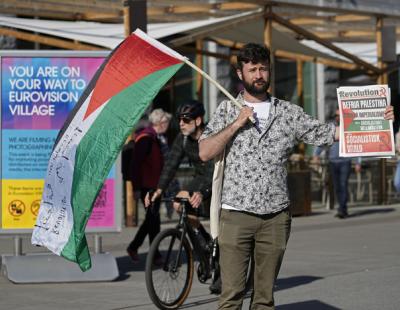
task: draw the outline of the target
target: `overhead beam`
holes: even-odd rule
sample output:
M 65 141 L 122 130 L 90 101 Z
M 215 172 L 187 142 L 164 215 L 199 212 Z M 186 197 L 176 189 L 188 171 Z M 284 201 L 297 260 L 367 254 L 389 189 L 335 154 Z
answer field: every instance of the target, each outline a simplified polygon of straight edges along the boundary
M 209 40 L 218 44 L 224 47 L 228 47 L 232 49 L 241 49 L 244 45 L 244 43 L 236 41 L 225 39 L 220 38 L 216 37 L 210 37 Z
M 79 20 L 79 18 L 76 13 L 69 12 L 67 13 L 63 12 L 45 11 L 47 10 L 38 11 L 34 11 L 34 13 L 31 9 L 9 8 L 1 8 L 0 6 L 0 12 L 3 14 L 15 15 L 19 15 L 21 17 L 27 16 L 28 17 L 36 16 L 38 17 L 52 19 L 74 20 Z
M 249 10 L 256 9 L 260 7 L 258 4 L 253 3 L 249 3 L 238 1 L 236 2 L 227 2 L 219 3 L 215 4 L 215 9 L 224 10 Z
M 205 13 L 209 13 L 217 11 L 242 11 L 253 10 L 261 7 L 256 4 L 241 2 L 230 2 L 228 3 L 202 3 L 179 5 L 173 4 L 169 5 L 151 6 L 148 7 L 148 14 L 153 17 L 158 15 L 169 14 L 178 14 Z
M 346 31 L 339 31 L 338 33 L 340 37 L 346 37 L 350 38 L 359 37 L 370 37 L 374 35 L 374 32 L 370 31 L 356 30 L 350 30 Z
M 89 20 L 92 16 L 97 17 L 97 14 L 105 14 L 114 17 L 122 17 L 123 5 L 122 1 L 117 2 L 111 1 L 68 1 L 46 0 L 47 1 L 37 0 L 33 1 L 29 0 L 2 0 L 0 4 L 0 12 L 6 11 L 25 10 L 29 10 L 32 16 L 39 15 L 41 11 L 47 11 L 60 13 L 64 13 L 69 16 L 77 14 L 81 16 L 87 16 Z M 177 4 L 154 6 L 148 6 L 148 15 L 153 17 L 158 15 L 171 14 L 189 14 L 206 13 L 210 14 L 214 11 L 243 11 L 261 8 L 256 4 L 237 1 L 226 3 L 207 3 L 185 4 Z
M 340 37 L 347 38 L 358 38 L 363 37 L 367 38 L 374 39 L 374 43 L 376 40 L 376 32 L 372 30 L 339 30 L 337 31 L 312 31 L 314 34 L 322 38 L 329 39 Z M 399 35 L 400 33 L 400 27 L 396 27 L 396 34 Z
M 371 31 L 354 30 L 348 31 L 336 30 L 338 31 L 311 31 L 313 34 L 323 39 L 344 38 L 357 38 L 364 37 L 372 39 L 373 37 L 375 40 L 375 32 Z
M 212 52 L 202 49 L 198 49 L 194 47 L 188 46 L 181 46 L 176 49 L 178 52 L 183 54 L 188 53 L 193 53 L 201 55 L 203 55 L 211 57 L 215 57 L 215 58 L 227 60 L 232 62 L 232 55 L 224 54 L 220 53 Z
M 122 11 L 118 11 L 120 12 L 109 12 L 105 13 L 101 12 L 102 13 L 96 12 L 91 12 L 81 13 L 75 14 L 76 18 L 84 20 L 91 20 L 96 21 L 101 20 L 103 21 L 108 20 L 113 21 L 111 20 L 116 20 L 121 19 L 122 15 Z
M 174 39 L 168 42 L 168 46 L 174 47 L 181 46 L 193 42 L 197 39 L 201 39 L 209 36 L 229 28 L 234 27 L 240 24 L 256 19 L 264 16 L 264 12 L 260 11 L 260 12 L 245 16 L 232 20 L 222 22 L 213 26 L 212 30 L 206 27 L 201 30 L 196 31 L 180 38 Z
M 199 12 L 208 12 L 212 10 L 216 10 L 229 11 L 233 10 L 237 11 L 250 10 L 256 9 L 261 7 L 260 5 L 253 3 L 244 2 L 240 1 L 228 2 L 204 3 L 200 2 L 195 4 L 172 4 L 166 5 L 161 1 L 159 6 L 149 6 L 149 10 L 152 9 L 154 13 L 186 13 L 195 10 Z
M 314 26 L 325 25 L 334 23 L 357 22 L 369 21 L 373 18 L 370 16 L 350 14 L 345 15 L 330 16 L 310 16 L 296 17 L 288 18 L 291 22 L 297 25 L 306 26 L 304 25 L 310 26 Z
M 349 8 L 338 7 L 332 6 L 323 6 L 296 2 L 296 3 L 291 2 L 273 1 L 269 1 L 261 0 L 259 1 L 253 1 L 256 3 L 268 5 L 276 7 L 288 8 L 292 8 L 313 11 L 330 12 L 348 14 L 355 14 L 355 11 L 359 15 L 364 15 L 378 17 L 383 17 L 400 18 L 400 14 L 395 13 L 386 11 L 387 12 L 379 12 L 357 8 L 357 10 Z
M 295 61 L 299 60 L 309 62 L 320 63 L 335 68 L 348 70 L 352 70 L 359 69 L 357 65 L 353 63 L 326 58 L 322 57 L 318 57 L 297 53 L 290 52 L 282 50 L 275 50 L 274 53 L 276 57 L 284 58 Z M 245 43 L 243 43 L 214 37 L 210 40 L 222 46 L 228 47 L 232 49 L 239 49 L 243 47 Z
M 209 5 L 194 4 L 192 5 L 173 5 L 162 8 L 160 8 L 156 11 L 153 12 L 156 14 L 163 14 L 167 13 L 172 14 L 178 14 L 199 13 L 207 13 L 213 8 Z
M 150 5 L 148 9 L 148 14 L 149 18 L 153 18 L 157 16 L 162 16 L 166 14 L 178 15 L 203 13 L 208 14 L 212 14 L 216 11 L 242 11 L 255 9 L 260 7 L 266 3 L 278 7 L 287 7 L 313 11 L 333 12 L 343 14 L 334 17 L 332 16 L 326 17 L 332 21 L 341 22 L 350 22 L 367 20 L 372 16 L 383 16 L 387 17 L 400 18 L 400 14 L 385 12 L 386 13 L 361 10 L 347 9 L 335 7 L 324 7 L 316 5 L 275 1 L 263 1 L 237 1 L 229 2 L 181 4 L 177 1 L 169 5 L 163 5 L 166 1 L 150 1 L 161 5 Z M 64 0 L 2 0 L 0 3 L 0 12 L 7 13 L 20 13 L 28 16 L 44 16 L 42 12 L 47 11 L 62 14 L 65 18 L 70 19 L 76 14 L 76 19 L 99 20 L 109 20 L 122 19 L 123 1 L 105 1 L 83 0 L 79 1 L 71 0 L 70 1 Z M 318 18 L 314 16 L 313 21 L 308 20 L 314 24 L 319 24 Z M 306 20 L 298 22 L 304 25 Z
M 347 70 L 355 70 L 359 68 L 355 64 L 342 61 L 337 61 L 330 59 L 322 57 L 315 57 L 307 55 L 296 53 L 289 52 L 282 50 L 275 50 L 274 54 L 276 57 L 288 59 L 288 60 L 310 62 L 323 64 L 330 67 Z M 229 61 L 234 64 L 236 60 L 235 54 L 226 54 L 211 52 L 204 50 L 197 49 L 193 47 L 187 46 L 182 46 L 176 49 L 181 53 L 194 53 L 225 60 Z M 227 42 L 230 40 L 218 39 L 214 38 L 213 41 L 222 46 L 231 47 L 229 48 L 239 49 L 244 46 L 244 43 L 235 42 L 231 41 L 231 43 Z M 400 66 L 400 63 L 398 63 L 396 68 Z M 392 67 L 391 70 L 395 70 Z
M 6 28 L 0 26 L 0 35 L 11 36 L 22 40 L 44 44 L 61 48 L 65 49 L 76 50 L 106 50 L 103 48 L 74 41 L 64 40 L 50 37 L 41 35 L 28 33 L 29 32 L 18 31 Z
M 371 16 L 350 14 L 347 14 L 343 15 L 339 15 L 331 17 L 331 19 L 337 22 L 349 22 L 364 21 L 371 20 Z
M 324 19 L 320 18 L 302 17 L 298 17 L 300 18 L 290 18 L 289 20 L 293 23 L 297 25 L 325 25 L 328 21 L 328 19 L 326 18 Z
M 359 65 L 360 67 L 373 72 L 373 73 L 378 74 L 380 70 L 378 68 L 346 51 L 336 46 L 330 42 L 323 39 L 317 36 L 311 32 L 304 29 L 279 16 L 274 13 L 269 13 L 274 20 L 276 22 L 307 38 L 315 41 L 324 46 L 345 57 L 351 60 L 355 63 Z
M 38 0 L 34 1 L 22 0 L 2 0 L 0 3 L 0 12 L 3 8 L 8 9 L 12 8 L 17 9 L 27 9 L 32 10 L 32 15 L 34 15 L 36 11 L 40 12 L 41 10 L 57 12 L 78 13 L 88 13 L 92 12 L 103 13 L 119 13 L 122 9 L 122 3 L 119 3 L 117 6 L 111 2 L 109 6 L 103 6 L 94 4 L 90 5 L 85 5 L 73 3 L 67 4 L 62 1 L 42 1 Z
M 290 52 L 282 50 L 276 50 L 274 54 L 278 57 L 284 58 L 296 61 L 298 60 L 317 63 L 323 64 L 330 67 L 341 69 L 350 70 L 354 70 L 358 69 L 358 66 L 353 63 L 351 63 L 343 61 L 338 61 L 331 59 L 322 57 L 318 57 L 302 54 Z
M 31 4 L 37 6 L 41 6 L 44 4 L 51 6 L 54 5 L 58 6 L 62 5 L 70 7 L 84 8 L 107 9 L 122 9 L 123 1 L 103 0 L 2 0 L 2 4 L 7 6 L 19 4 L 20 5 L 27 5 Z
M 46 10 L 45 9 L 39 10 L 36 8 L 25 7 L 23 8 L 2 8 L 0 3 L 0 13 L 4 14 L 17 15 L 20 17 L 37 17 L 54 20 L 82 21 L 94 21 L 117 22 L 121 22 L 123 14 L 122 10 L 114 11 L 89 11 L 83 12 L 83 11 L 64 9 L 66 10 L 59 10 L 55 11 L 50 9 Z

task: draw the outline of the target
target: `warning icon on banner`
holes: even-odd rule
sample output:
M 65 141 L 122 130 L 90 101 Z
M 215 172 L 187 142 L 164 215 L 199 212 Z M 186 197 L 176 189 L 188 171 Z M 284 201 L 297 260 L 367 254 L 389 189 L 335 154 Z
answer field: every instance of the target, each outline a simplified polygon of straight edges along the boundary
M 33 215 L 37 216 L 39 212 L 40 204 L 40 200 L 36 200 L 32 202 L 31 207 L 31 211 Z
M 21 216 L 25 211 L 25 205 L 22 201 L 18 200 L 14 200 L 9 204 L 8 208 L 9 212 L 12 216 L 17 217 Z

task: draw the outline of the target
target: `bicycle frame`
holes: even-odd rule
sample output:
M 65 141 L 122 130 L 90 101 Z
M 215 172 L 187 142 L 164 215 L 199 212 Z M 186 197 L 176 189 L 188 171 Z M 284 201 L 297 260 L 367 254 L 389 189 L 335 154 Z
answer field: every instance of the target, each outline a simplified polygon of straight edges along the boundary
M 173 201 L 178 202 L 181 207 L 179 214 L 179 221 L 176 227 L 167 229 L 159 233 L 153 241 L 150 247 L 146 262 L 146 285 L 149 295 L 155 306 L 161 309 L 176 309 L 182 305 L 188 296 L 190 292 L 194 275 L 195 267 L 197 268 L 197 275 L 199 282 L 205 283 L 212 277 L 212 284 L 220 283 L 210 289 L 211 293 L 218 294 L 221 284 L 217 242 L 215 241 L 211 249 L 202 238 L 201 232 L 196 230 L 196 226 L 192 226 L 189 216 L 192 208 L 187 198 L 176 197 Z M 246 279 L 246 293 L 251 287 L 252 281 L 253 259 Z M 156 263 L 161 259 L 162 263 Z
M 188 209 L 191 208 L 187 205 L 185 200 L 181 200 L 180 204 L 182 207 L 182 211 L 180 215 L 179 221 L 175 229 L 182 231 L 179 247 L 178 254 L 178 258 L 175 262 L 174 270 L 175 272 L 180 264 L 184 237 L 185 238 L 187 234 L 191 244 L 192 249 L 198 260 L 203 269 L 202 271 L 205 272 L 205 278 L 201 279 L 199 273 L 198 276 L 200 282 L 204 282 L 211 277 L 212 268 L 215 264 L 215 257 L 210 261 L 210 256 L 202 247 L 199 241 L 196 237 L 196 235 L 191 225 L 188 221 Z M 172 246 L 175 240 L 173 239 L 170 244 L 168 253 L 171 253 Z M 169 261 L 169 255 L 166 260 Z M 164 269 L 168 267 L 165 265 Z

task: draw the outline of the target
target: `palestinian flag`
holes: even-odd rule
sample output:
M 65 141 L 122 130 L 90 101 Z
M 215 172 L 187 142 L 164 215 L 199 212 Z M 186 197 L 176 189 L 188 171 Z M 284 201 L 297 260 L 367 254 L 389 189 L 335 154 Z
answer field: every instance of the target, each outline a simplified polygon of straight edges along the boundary
M 39 213 L 32 237 L 32 244 L 44 246 L 56 254 L 78 263 L 83 272 L 91 268 L 91 262 L 85 234 L 85 228 L 97 196 L 126 139 L 152 100 L 163 86 L 183 65 L 184 57 L 137 29 L 116 48 L 99 69 L 68 118 L 57 138 L 49 162 Z

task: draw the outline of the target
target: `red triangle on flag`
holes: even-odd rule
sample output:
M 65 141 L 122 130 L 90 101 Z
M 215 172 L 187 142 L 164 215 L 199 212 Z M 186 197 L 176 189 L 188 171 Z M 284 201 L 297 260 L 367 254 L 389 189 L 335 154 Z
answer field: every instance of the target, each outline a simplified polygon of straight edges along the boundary
M 183 62 L 179 59 L 171 56 L 134 34 L 132 34 L 121 44 L 108 61 L 101 74 L 97 82 L 85 115 L 84 120 L 99 107 L 107 102 L 111 98 L 132 84 L 152 73 L 165 68 Z

